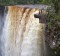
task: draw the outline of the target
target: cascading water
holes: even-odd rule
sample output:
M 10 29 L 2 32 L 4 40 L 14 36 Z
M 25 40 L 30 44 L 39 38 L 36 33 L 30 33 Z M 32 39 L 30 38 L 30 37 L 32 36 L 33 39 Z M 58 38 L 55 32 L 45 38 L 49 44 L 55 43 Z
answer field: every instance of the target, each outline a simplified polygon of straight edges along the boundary
M 28 8 L 13 6 L 8 6 L 8 14 L 7 14 L 4 26 L 2 36 L 1 35 L 1 40 L 3 44 L 2 46 L 1 44 L 2 50 L 2 56 L 44 56 L 44 39 L 43 41 L 44 36 L 45 24 L 43 23 L 39 23 L 39 19 L 34 17 L 34 14 L 38 13 L 40 10 L 38 9 Z M 45 10 L 44 13 L 46 13 Z

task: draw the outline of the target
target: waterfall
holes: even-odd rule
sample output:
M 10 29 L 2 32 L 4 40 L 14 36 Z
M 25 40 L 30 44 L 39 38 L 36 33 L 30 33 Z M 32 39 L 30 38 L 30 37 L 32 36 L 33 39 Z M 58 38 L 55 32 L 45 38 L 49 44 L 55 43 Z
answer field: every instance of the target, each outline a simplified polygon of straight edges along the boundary
M 4 11 L 5 7 L 1 5 L 0 6 L 0 56 L 2 56 L 2 54 L 1 50 L 2 52 L 1 47 L 2 43 L 1 38 L 2 31 L 4 24 Z
M 4 23 L 3 34 L 2 32 L 1 40 L 3 44 L 2 46 L 1 44 L 2 50 L 2 56 L 44 56 L 44 42 L 46 42 L 42 39 L 45 37 L 44 34 L 45 28 L 45 24 L 43 23 L 39 23 L 39 19 L 34 17 L 34 14 L 39 13 L 37 12 L 42 11 L 40 9 L 32 8 L 19 7 L 15 6 L 8 6 L 8 11 L 5 22 Z M 46 13 L 44 10 L 43 13 Z

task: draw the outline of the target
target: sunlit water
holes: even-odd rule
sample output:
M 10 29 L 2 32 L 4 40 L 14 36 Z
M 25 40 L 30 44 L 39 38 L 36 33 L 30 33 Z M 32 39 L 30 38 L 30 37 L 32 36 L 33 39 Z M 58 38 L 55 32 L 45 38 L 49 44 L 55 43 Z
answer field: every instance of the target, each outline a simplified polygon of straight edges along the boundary
M 2 52 L 1 50 L 2 54 L 2 56 L 44 56 L 45 55 L 45 51 L 44 53 L 45 50 L 45 46 L 44 48 L 45 44 L 44 41 L 45 43 L 44 39 L 45 41 L 44 37 L 45 25 L 44 23 L 39 23 L 39 19 L 34 17 L 34 14 L 38 13 L 40 10 L 38 9 L 27 8 L 14 6 L 9 6 L 8 8 L 8 12 L 6 18 L 5 22 L 4 20 L 4 24 L 3 31 L 1 37 L 1 41 L 2 43 L 1 48 Z

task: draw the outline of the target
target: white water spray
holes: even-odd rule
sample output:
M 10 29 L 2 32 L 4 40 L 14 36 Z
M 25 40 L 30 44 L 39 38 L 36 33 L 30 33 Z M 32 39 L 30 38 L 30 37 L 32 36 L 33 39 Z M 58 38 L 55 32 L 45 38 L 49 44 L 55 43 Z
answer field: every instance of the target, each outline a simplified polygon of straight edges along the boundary
M 22 7 L 10 6 L 8 8 L 8 13 L 6 17 L 5 23 L 2 35 L 2 44 L 3 42 L 2 49 L 2 56 L 44 56 L 44 39 L 43 41 L 44 36 L 45 24 L 43 23 L 39 23 L 39 19 L 34 17 L 34 14 L 39 12 L 41 10 L 37 9 L 26 8 Z

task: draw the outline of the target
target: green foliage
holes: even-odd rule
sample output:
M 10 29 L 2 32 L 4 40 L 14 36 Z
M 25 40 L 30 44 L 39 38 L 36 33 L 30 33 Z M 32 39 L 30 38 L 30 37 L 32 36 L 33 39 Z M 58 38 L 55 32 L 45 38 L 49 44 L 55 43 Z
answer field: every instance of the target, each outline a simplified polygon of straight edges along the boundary
M 50 46 L 53 50 L 54 51 L 56 56 L 60 56 L 60 13 L 56 14 L 53 8 L 49 8 L 51 9 L 48 9 L 49 14 L 48 15 L 48 20 L 46 21 L 48 21 L 46 29 L 46 33 L 47 39 L 46 41 L 48 42 Z
M 58 13 L 59 9 L 59 0 L 52 0 L 53 5 L 54 3 L 55 13 Z
M 59 2 L 59 0 L 0 0 L 0 5 L 1 3 L 5 4 L 3 3 L 11 4 L 9 3 L 15 4 L 13 3 L 22 4 L 28 4 L 29 2 L 29 4 L 33 3 L 34 4 L 39 4 L 37 3 L 41 4 L 39 3 L 48 4 L 49 4 L 53 3 L 54 5 L 55 1 Z
M 14 0 L 0 0 L 0 5 L 13 5 L 18 3 Z
M 3 5 L 8 4 L 10 5 L 11 4 L 39 4 L 44 3 L 42 4 L 47 4 L 51 3 L 51 0 L 0 0 L 0 4 L 5 4 Z

